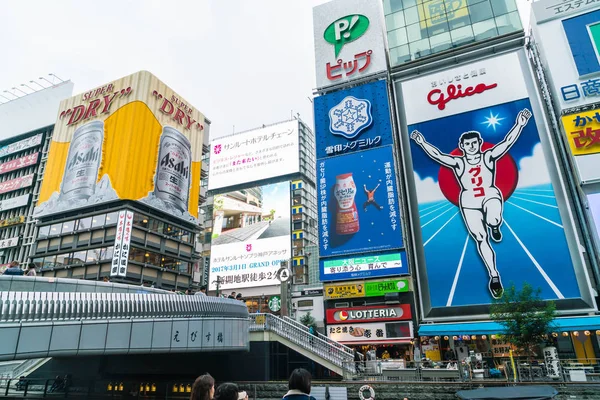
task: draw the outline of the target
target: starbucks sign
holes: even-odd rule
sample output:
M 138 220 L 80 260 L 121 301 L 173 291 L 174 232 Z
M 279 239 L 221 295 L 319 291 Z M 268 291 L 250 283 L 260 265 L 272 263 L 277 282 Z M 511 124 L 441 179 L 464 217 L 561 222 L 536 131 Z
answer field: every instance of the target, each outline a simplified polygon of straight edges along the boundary
M 281 300 L 280 296 L 271 296 L 268 301 L 268 305 L 269 309 L 273 312 L 278 312 L 281 308 Z

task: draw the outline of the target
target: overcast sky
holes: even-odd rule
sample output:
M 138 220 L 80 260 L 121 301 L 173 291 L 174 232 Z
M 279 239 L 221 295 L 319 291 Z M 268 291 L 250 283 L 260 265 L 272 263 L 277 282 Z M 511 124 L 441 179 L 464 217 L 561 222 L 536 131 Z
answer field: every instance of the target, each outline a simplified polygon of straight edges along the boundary
M 54 0 L 2 1 L 2 23 L 0 29 L 4 56 L 1 64 L 0 91 L 34 80 L 52 72 L 64 80 L 71 79 L 75 84 L 74 94 L 79 93 L 140 70 L 149 70 L 212 120 L 211 136 L 217 137 L 288 119 L 297 113 L 312 127 L 312 105 L 309 100 L 315 83 L 312 20 L 312 7 L 327 0 L 128 0 L 104 0 L 100 2 Z M 524 0 L 518 0 L 521 12 L 529 7 Z

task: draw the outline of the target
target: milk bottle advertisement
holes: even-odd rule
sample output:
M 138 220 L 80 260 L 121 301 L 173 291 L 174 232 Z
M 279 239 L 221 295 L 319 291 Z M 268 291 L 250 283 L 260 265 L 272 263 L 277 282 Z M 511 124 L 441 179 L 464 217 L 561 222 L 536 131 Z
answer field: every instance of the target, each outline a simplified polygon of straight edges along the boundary
M 319 160 L 317 164 L 320 247 L 320 256 L 324 257 L 398 249 L 403 247 L 398 197 L 392 147 L 386 146 L 370 150 Z

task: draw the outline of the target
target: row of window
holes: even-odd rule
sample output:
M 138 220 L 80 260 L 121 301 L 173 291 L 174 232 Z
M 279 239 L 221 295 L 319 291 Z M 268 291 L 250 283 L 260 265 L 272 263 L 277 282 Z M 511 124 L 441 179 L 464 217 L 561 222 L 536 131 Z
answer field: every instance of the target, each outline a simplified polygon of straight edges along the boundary
M 85 264 L 111 260 L 113 256 L 113 246 L 79 251 L 44 257 L 34 258 L 33 261 L 37 265 L 42 268 L 58 267 Z M 129 254 L 129 260 L 153 265 L 157 267 L 176 271 L 188 274 L 191 270 L 191 263 L 180 260 L 175 258 L 144 250 L 132 247 Z
M 193 233 L 189 231 L 167 223 L 139 213 L 134 213 L 133 225 L 147 230 L 150 232 L 155 232 L 187 243 L 191 243 L 193 239 Z

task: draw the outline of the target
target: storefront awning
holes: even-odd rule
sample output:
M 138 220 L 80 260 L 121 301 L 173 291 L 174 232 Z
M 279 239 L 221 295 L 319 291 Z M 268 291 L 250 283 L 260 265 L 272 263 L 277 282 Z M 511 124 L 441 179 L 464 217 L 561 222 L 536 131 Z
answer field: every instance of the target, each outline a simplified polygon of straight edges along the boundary
M 418 330 L 419 336 L 452 335 L 475 334 L 500 334 L 504 332 L 503 326 L 498 323 L 490 321 L 483 321 L 479 322 L 457 323 L 447 323 L 425 324 L 421 325 Z M 572 317 L 558 318 L 555 320 L 556 330 L 561 331 L 595 330 L 600 329 L 600 316 L 586 316 L 584 317 Z

